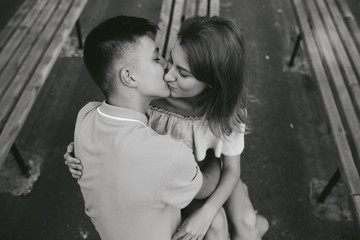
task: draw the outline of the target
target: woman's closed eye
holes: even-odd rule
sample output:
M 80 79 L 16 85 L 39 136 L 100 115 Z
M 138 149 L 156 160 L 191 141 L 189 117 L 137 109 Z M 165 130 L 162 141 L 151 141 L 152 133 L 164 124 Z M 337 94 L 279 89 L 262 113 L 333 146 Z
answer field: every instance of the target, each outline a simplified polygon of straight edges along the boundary
M 179 74 L 182 78 L 186 78 L 189 76 L 187 74 L 183 73 L 184 72 L 180 69 L 177 69 L 177 70 Z
M 187 74 L 183 72 L 182 68 L 176 67 L 176 70 L 182 78 L 185 78 L 189 76 Z M 169 66 L 170 64 L 173 65 L 173 60 L 171 56 L 170 55 L 168 62 L 168 64 L 167 70 L 168 70 L 172 67 L 170 66 Z

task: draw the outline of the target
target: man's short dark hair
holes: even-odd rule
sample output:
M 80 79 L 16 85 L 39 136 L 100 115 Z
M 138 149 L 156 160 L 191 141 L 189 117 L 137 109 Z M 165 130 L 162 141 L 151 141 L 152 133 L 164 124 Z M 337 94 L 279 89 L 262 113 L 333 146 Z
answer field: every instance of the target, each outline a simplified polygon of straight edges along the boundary
M 113 86 L 111 79 L 109 79 L 108 71 L 110 70 L 114 60 L 122 59 L 127 50 L 136 43 L 137 39 L 140 37 L 151 34 L 155 35 L 158 29 L 156 25 L 147 19 L 128 16 L 118 16 L 106 20 L 93 29 L 86 38 L 84 48 L 84 55 L 83 59 L 88 70 L 93 79 L 105 95 L 107 98 Z

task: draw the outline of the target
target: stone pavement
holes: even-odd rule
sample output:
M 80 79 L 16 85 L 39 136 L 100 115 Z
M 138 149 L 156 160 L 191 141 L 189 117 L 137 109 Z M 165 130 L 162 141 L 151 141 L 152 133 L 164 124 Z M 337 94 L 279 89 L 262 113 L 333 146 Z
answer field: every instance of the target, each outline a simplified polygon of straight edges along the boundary
M 220 14 L 237 22 L 243 29 L 246 34 L 249 64 L 248 69 L 251 82 L 251 92 L 256 99 L 249 109 L 253 132 L 246 136 L 246 146 L 242 159 L 242 176 L 247 185 L 255 208 L 270 221 L 270 229 L 263 239 L 310 240 L 355 240 L 352 222 L 345 217 L 335 219 L 319 216 L 319 209 L 311 203 L 310 192 L 310 184 L 314 184 L 315 179 L 327 180 L 336 168 L 336 153 L 331 137 L 327 134 L 326 119 L 320 98 L 301 50 L 295 68 L 289 69 L 286 66 L 295 36 L 295 28 L 296 24 L 289 0 L 221 0 Z M 0 192 L 0 240 L 42 240 L 83 239 L 98 240 L 99 238 L 90 221 L 84 212 L 83 201 L 79 188 L 68 172 L 62 158 L 67 143 L 72 140 L 76 113 L 87 101 L 103 99 L 101 95 L 90 79 L 79 56 L 64 56 L 57 61 L 18 140 L 18 144 L 23 151 L 30 154 L 35 164 L 39 163 L 38 177 L 32 186 L 23 188 L 26 195 L 14 196 L 21 191 Z M 90 0 L 81 18 L 84 36 L 101 20 L 120 14 L 142 16 L 158 23 L 161 4 L 161 0 L 121 0 L 106 0 L 100 1 Z M 23 0 L 0 1 L 0 28 L 3 27 Z M 351 5 L 360 9 L 360 2 L 356 0 L 348 0 Z M 10 176 L 10 182 L 16 181 L 16 168 Z M 341 198 L 341 188 L 336 194 Z

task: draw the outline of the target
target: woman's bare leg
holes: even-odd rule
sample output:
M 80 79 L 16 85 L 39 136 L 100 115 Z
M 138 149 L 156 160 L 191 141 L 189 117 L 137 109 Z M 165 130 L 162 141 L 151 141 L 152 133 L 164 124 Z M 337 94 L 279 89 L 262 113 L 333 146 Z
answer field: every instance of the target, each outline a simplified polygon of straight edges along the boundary
M 231 231 L 230 230 L 230 235 L 232 240 L 259 240 L 265 233 L 268 229 L 268 222 L 263 216 L 257 215 L 253 207 L 248 194 L 246 185 L 240 180 L 233 192 L 224 206 L 228 219 Z
M 226 214 L 224 209 L 222 207 L 216 215 L 207 233 L 204 238 L 204 240 L 228 240 L 229 238 L 228 224 Z
M 215 216 L 213 221 L 211 224 L 209 229 L 207 233 L 203 239 L 206 240 L 227 240 L 229 239 L 229 235 L 227 219 L 226 214 L 223 208 L 221 208 Z M 193 200 L 187 207 L 182 210 L 182 218 L 185 219 L 193 212 L 200 208 L 204 203 L 204 200 Z

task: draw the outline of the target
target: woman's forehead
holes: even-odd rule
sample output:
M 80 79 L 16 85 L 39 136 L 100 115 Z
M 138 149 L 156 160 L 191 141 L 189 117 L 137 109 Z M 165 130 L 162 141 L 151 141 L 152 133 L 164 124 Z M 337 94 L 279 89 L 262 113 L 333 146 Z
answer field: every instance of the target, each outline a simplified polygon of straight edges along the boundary
M 186 52 L 185 52 L 183 47 L 180 45 L 178 41 L 177 41 L 174 46 L 170 53 L 171 57 L 172 57 L 173 61 L 177 61 L 175 62 L 180 66 L 184 68 L 189 69 L 188 59 L 187 56 Z

